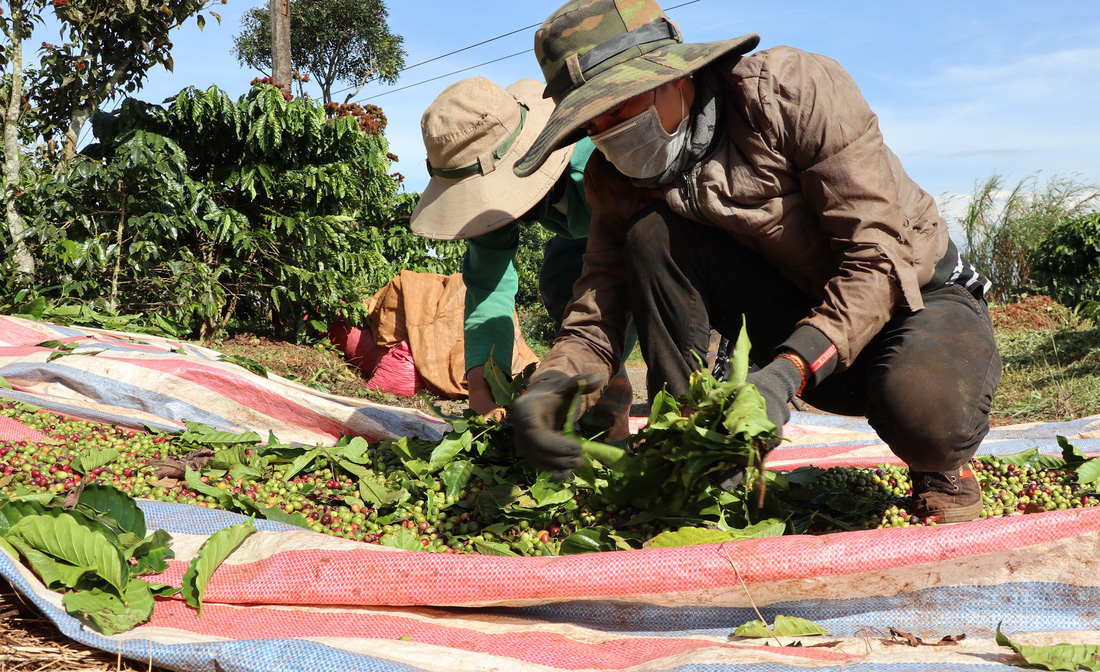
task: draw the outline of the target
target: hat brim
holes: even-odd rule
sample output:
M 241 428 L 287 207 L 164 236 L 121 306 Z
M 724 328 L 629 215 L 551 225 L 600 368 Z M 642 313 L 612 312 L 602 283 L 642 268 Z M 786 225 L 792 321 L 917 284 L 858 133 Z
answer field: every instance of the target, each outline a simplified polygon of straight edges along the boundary
M 522 177 L 535 173 L 560 145 L 574 143 L 585 135 L 582 127 L 590 121 L 630 99 L 654 89 L 668 82 L 687 77 L 702 67 L 727 54 L 744 54 L 755 48 L 759 42 L 759 35 L 751 33 L 735 39 L 702 43 L 674 43 L 621 63 L 593 77 L 565 95 L 555 108 L 542 132 L 525 155 L 516 163 L 515 173 Z
M 429 238 L 447 240 L 465 239 L 488 233 L 514 221 L 533 207 L 544 197 L 563 173 L 573 153 L 573 143 L 549 154 L 545 163 L 521 178 L 513 170 L 516 161 L 530 150 L 553 112 L 553 101 L 542 99 L 543 84 L 531 79 L 524 79 L 508 87 L 506 91 L 528 106 L 527 118 L 520 136 L 491 172 L 458 179 L 451 179 L 433 176 L 424 190 L 410 220 L 410 226 L 416 234 Z

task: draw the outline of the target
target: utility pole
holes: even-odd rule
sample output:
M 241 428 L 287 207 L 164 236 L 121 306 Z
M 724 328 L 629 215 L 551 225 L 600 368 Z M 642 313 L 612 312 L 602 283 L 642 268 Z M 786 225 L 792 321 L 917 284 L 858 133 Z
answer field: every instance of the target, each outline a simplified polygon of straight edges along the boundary
M 289 0 L 269 0 L 269 4 L 271 31 L 272 76 L 275 83 L 284 85 L 283 91 L 289 92 L 291 83 L 291 53 Z

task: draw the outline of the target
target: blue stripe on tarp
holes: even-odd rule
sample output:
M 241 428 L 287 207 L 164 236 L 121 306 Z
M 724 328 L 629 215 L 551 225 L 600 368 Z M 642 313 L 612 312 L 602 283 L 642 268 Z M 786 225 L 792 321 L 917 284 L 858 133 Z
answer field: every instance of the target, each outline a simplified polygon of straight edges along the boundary
M 141 429 L 146 426 L 163 432 L 177 433 L 182 430 L 179 426 L 156 422 L 152 420 L 144 421 L 138 421 L 131 417 L 113 413 L 103 412 L 74 404 L 62 403 L 50 397 L 37 394 L 27 393 L 0 388 L 0 398 L 5 398 L 23 402 L 62 414 L 113 425 L 120 425 L 137 429 Z
M 0 553 L 0 575 L 56 624 L 62 634 L 73 640 L 109 653 L 120 653 L 130 659 L 185 672 L 205 672 L 218 669 L 237 672 L 316 672 L 320 670 L 337 670 L 351 672 L 424 672 L 425 668 L 344 651 L 325 645 L 298 639 L 263 639 L 169 645 L 155 643 L 147 639 L 120 641 L 108 639 L 86 628 L 76 619 L 38 596 L 16 570 L 13 562 L 6 554 Z M 895 664 L 876 664 L 847 661 L 825 666 L 819 661 L 806 661 L 805 665 L 780 663 L 714 664 L 696 664 L 659 668 L 673 672 L 799 672 L 807 669 L 852 672 L 919 670 L 927 672 L 1016 672 L 1019 668 L 996 663 L 954 664 L 899 663 Z M 906 628 L 893 622 L 872 624 L 864 619 L 864 626 Z M 480 610 L 515 617 L 517 609 Z M 685 634 L 689 633 L 657 633 L 646 631 L 642 636 Z M 822 623 L 836 634 L 841 634 L 829 624 Z M 554 610 L 554 605 L 539 609 Z M 1012 627 L 1012 633 L 1022 631 Z
M 1008 455 L 1036 448 L 1043 454 L 1061 455 L 1061 448 L 1056 438 L 1046 438 L 1042 439 L 1031 439 L 987 440 L 980 445 L 975 454 L 982 455 Z M 795 458 L 784 458 L 785 452 L 816 448 L 865 446 L 886 445 L 880 438 L 871 437 L 866 440 L 808 443 L 774 449 L 771 454 L 774 458 L 793 459 Z M 1069 441 L 1076 447 L 1086 453 L 1100 453 L 1100 439 L 1092 438 L 1085 439 L 1076 438 Z M 849 457 L 843 454 L 834 456 L 824 456 L 817 459 L 823 462 L 833 459 Z
M 1000 619 L 1012 633 L 1049 630 L 1097 630 L 1098 622 L 1079 617 L 1099 600 L 1096 589 L 1054 584 L 1026 583 L 1000 586 L 950 587 L 930 589 L 891 597 L 848 600 L 811 600 L 772 604 L 761 610 L 770 621 L 778 613 L 812 619 L 840 637 L 863 636 L 868 627 L 902 629 L 929 639 L 949 634 L 988 636 Z M 6 555 L 0 553 L 0 575 L 31 600 L 69 639 L 135 660 L 187 672 L 220 669 L 244 672 L 343 670 L 351 672 L 419 672 L 425 668 L 335 649 L 326 645 L 290 638 L 164 645 L 145 639 L 117 641 L 102 637 L 34 593 Z M 511 618 L 529 618 L 612 632 L 622 636 L 661 637 L 710 635 L 724 638 L 738 624 L 757 617 L 751 609 L 713 608 L 666 608 L 630 603 L 602 601 L 589 603 L 577 602 L 534 607 L 473 610 L 449 609 L 457 614 L 473 611 Z M 1018 669 L 1008 665 L 978 663 L 973 665 L 905 663 L 887 665 L 849 662 L 823 666 L 819 660 L 805 663 L 698 664 L 667 667 L 668 672 L 772 672 L 812 669 L 845 671 L 902 670 L 998 672 Z M 181 532 L 209 533 L 246 519 L 242 515 L 187 505 L 138 500 L 150 526 Z M 298 529 L 257 519 L 257 528 L 275 531 Z M 935 619 L 937 633 L 928 632 L 928 619 Z
M 215 670 L 242 672 L 315 672 L 321 670 L 336 670 L 352 672 L 423 672 L 424 668 L 339 650 L 329 646 L 299 639 L 271 639 L 165 645 L 146 639 L 135 639 L 123 641 L 109 639 L 87 628 L 78 620 L 39 596 L 16 569 L 12 559 L 0 551 L 0 575 L 56 625 L 63 635 L 75 641 L 114 654 L 120 653 L 129 659 L 184 672 L 208 672 Z
M 248 429 L 210 411 L 177 398 L 165 395 L 151 389 L 136 386 L 75 368 L 53 363 L 13 363 L 0 367 L 0 375 L 8 378 L 60 384 L 89 399 L 113 406 L 141 411 L 164 418 L 179 421 L 187 420 L 203 423 L 224 431 L 242 432 Z M 35 405 L 44 406 L 43 402 Z
M 1100 414 L 1064 421 L 1049 422 L 1021 428 L 992 428 L 987 440 L 998 440 L 1001 436 L 1047 438 L 1054 438 L 1056 434 L 1066 435 L 1094 423 L 1100 423 Z M 874 430 L 863 417 L 828 415 L 815 413 L 792 411 L 789 423 L 809 427 L 822 427 L 874 434 Z
M 1047 454 L 1061 455 L 1062 451 L 1055 438 L 1045 439 L 1023 438 L 1016 439 L 989 441 L 983 442 L 976 454 L 989 455 L 1007 455 L 1025 451 L 1034 448 L 1038 448 L 1040 453 Z M 1100 452 L 1100 439 L 1089 439 L 1075 438 L 1070 440 L 1073 446 L 1084 452 Z
M 807 661 L 807 665 L 793 665 L 780 663 L 687 665 L 668 669 L 678 672 L 805 672 L 809 669 L 814 671 L 873 672 L 911 672 L 915 670 L 923 672 L 1020 672 L 1021 667 L 995 663 L 976 663 L 972 664 L 938 663 L 934 664 L 917 662 L 888 664 L 848 662 L 842 662 L 829 666 L 824 666 L 818 661 Z M 974 653 L 973 658 L 983 657 Z M 1005 652 L 1011 653 L 1006 647 Z
M 0 576 L 7 577 L 18 591 L 25 595 L 71 639 L 110 653 L 120 653 L 130 659 L 186 672 L 205 672 L 212 669 L 232 670 L 236 672 L 315 672 L 319 670 L 338 670 L 350 672 L 422 672 L 425 668 L 343 651 L 324 645 L 298 639 L 267 639 L 169 645 L 156 644 L 146 639 L 122 641 L 109 640 L 81 626 L 79 621 L 35 595 L 17 573 L 6 555 L 0 553 Z M 893 664 L 877 664 L 846 661 L 826 666 L 817 661 L 808 661 L 805 665 L 777 663 L 717 664 L 694 664 L 662 668 L 671 672 L 799 672 L 807 669 L 858 672 L 921 670 L 927 672 L 1015 672 L 1020 668 L 996 663 L 954 664 L 901 663 Z
M 1093 631 L 1100 629 L 1100 618 L 1094 606 L 1100 603 L 1100 587 L 1038 582 L 1023 582 L 994 585 L 948 586 L 899 593 L 895 595 L 842 599 L 811 599 L 775 603 L 759 607 L 762 615 L 770 622 L 779 614 L 813 620 L 839 638 L 864 636 L 867 627 L 887 628 L 894 627 L 929 639 L 964 633 L 970 636 L 992 637 L 999 621 L 1014 632 Z M 729 636 L 738 625 L 759 618 L 751 607 L 665 607 L 635 602 L 602 600 L 570 602 L 510 609 L 507 615 L 539 622 L 566 623 L 623 636 Z
M 147 529 L 164 529 L 170 533 L 209 535 L 229 526 L 246 522 L 250 517 L 237 513 L 207 508 L 202 506 L 158 501 L 146 499 L 134 499 L 145 515 Z M 256 518 L 253 523 L 257 530 L 268 532 L 302 531 L 304 528 L 282 523 Z

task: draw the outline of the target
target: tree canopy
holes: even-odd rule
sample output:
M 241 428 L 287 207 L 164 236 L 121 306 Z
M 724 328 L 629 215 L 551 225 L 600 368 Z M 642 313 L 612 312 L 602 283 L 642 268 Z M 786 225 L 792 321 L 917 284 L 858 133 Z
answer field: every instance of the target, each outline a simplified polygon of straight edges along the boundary
M 354 97 L 367 81 L 374 79 L 391 83 L 395 81 L 404 62 L 403 38 L 390 32 L 387 22 L 387 10 L 383 0 L 290 0 L 291 29 L 291 58 L 294 69 L 314 79 L 321 89 L 324 103 L 333 102 L 333 86 L 340 81 L 350 86 L 344 102 Z M 265 7 L 252 9 L 242 17 L 241 32 L 235 39 L 234 53 L 241 64 L 268 73 L 271 66 L 271 34 L 269 9 Z

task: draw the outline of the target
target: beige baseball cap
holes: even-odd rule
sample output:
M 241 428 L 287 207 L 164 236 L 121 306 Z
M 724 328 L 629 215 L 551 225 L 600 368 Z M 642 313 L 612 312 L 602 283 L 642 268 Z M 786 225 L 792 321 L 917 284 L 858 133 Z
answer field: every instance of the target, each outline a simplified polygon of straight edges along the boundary
M 513 170 L 515 164 L 533 145 L 554 109 L 554 101 L 542 97 L 544 84 L 532 79 L 521 80 L 505 88 L 481 77 L 459 81 L 445 89 L 425 111 L 421 123 L 430 179 L 410 220 L 411 230 L 424 237 L 449 240 L 469 238 L 493 231 L 519 218 L 543 198 L 563 173 L 573 152 L 573 144 L 553 152 L 541 166 L 526 177 L 517 177 Z

